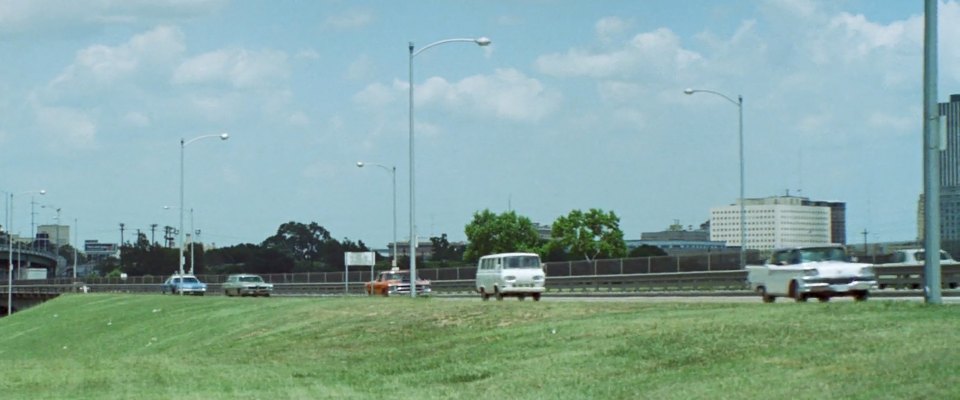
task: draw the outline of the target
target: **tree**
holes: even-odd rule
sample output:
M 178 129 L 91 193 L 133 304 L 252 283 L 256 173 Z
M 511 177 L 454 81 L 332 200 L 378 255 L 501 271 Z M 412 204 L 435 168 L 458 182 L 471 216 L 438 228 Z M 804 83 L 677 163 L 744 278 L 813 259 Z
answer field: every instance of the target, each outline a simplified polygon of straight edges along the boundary
M 622 231 L 619 227 L 619 219 L 612 211 L 607 213 L 599 209 L 590 209 L 587 213 L 577 210 L 573 210 L 566 216 L 559 217 L 552 225 L 552 238 L 562 247 L 568 249 L 571 255 L 582 255 L 588 262 L 600 258 L 611 258 L 624 257 L 627 253 Z
M 251 244 L 242 244 L 234 246 L 221 248 L 206 252 L 205 260 L 209 266 L 208 272 L 217 274 L 250 273 L 270 274 L 295 272 L 294 260 L 290 257 L 277 250 Z
M 465 228 L 465 233 L 469 242 L 463 256 L 465 261 L 474 262 L 484 255 L 505 252 L 539 252 L 541 240 L 537 231 L 529 218 L 517 215 L 513 210 L 497 215 L 486 209 L 480 212 L 475 212 L 473 219 Z
M 431 237 L 430 239 L 432 246 L 432 261 L 438 262 L 440 267 L 447 267 L 448 265 L 447 261 L 462 260 L 465 249 L 463 245 L 451 244 L 447 238 L 447 234 L 443 233 L 440 237 Z
M 306 263 L 308 270 L 314 269 L 314 261 L 321 260 L 321 268 L 331 261 L 335 260 L 329 253 L 340 249 L 339 242 L 332 238 L 331 233 L 315 222 L 305 224 L 291 221 L 280 226 L 276 234 L 266 239 L 263 243 L 263 247 L 276 250 L 298 262 Z M 339 257 L 342 259 L 342 252 Z

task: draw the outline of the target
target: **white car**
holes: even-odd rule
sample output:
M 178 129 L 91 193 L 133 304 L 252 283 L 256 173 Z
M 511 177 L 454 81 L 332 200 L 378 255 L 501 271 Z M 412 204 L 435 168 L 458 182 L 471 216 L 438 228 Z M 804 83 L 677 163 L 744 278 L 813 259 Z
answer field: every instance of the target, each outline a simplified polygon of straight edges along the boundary
M 801 303 L 812 297 L 824 302 L 835 296 L 851 296 L 858 301 L 866 300 L 870 291 L 876 288 L 877 282 L 872 264 L 849 262 L 844 247 L 833 245 L 832 246 L 802 247 L 778 250 L 774 252 L 763 266 L 748 266 L 748 281 L 752 290 L 761 295 L 764 302 L 774 302 L 776 297 L 790 297 Z
M 229 296 L 233 295 L 240 296 L 270 296 L 273 290 L 273 284 L 267 283 L 258 275 L 247 274 L 235 274 L 229 276 L 222 286 L 225 295 Z
M 504 253 L 484 256 L 479 260 L 476 275 L 476 290 L 481 296 L 482 300 L 488 300 L 490 296 L 495 296 L 497 300 L 502 300 L 506 296 L 514 296 L 521 300 L 529 296 L 535 301 L 539 301 L 542 294 L 545 290 L 546 273 L 538 255 L 533 253 Z

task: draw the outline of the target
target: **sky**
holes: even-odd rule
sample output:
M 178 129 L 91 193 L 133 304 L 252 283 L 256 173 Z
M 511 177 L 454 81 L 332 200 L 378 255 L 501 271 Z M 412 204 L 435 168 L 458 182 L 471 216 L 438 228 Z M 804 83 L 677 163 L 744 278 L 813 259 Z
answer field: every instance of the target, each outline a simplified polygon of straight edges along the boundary
M 445 234 L 452 240 L 465 240 L 464 227 L 479 210 L 512 211 L 545 225 L 573 210 L 596 208 L 617 213 L 626 239 L 639 239 L 643 232 L 660 231 L 675 223 L 696 227 L 710 218 L 710 208 L 734 203 L 739 195 L 738 115 L 736 105 L 709 93 L 684 94 L 685 87 L 715 91 L 733 99 L 743 96 L 745 197 L 792 195 L 847 203 L 847 242 L 899 241 L 917 237 L 917 201 L 922 188 L 922 101 L 923 1 L 890 0 L 569 1 L 565 0 L 460 1 L 0 0 L 0 191 L 14 194 L 12 232 L 28 236 L 34 224 L 60 223 L 73 226 L 71 241 L 118 242 L 123 222 L 127 241 L 137 229 L 150 236 L 151 225 L 178 227 L 181 141 L 204 137 L 183 147 L 185 229 L 201 230 L 200 240 L 216 247 L 262 242 L 286 222 L 317 222 L 338 239 L 360 240 L 372 248 L 383 248 L 393 239 L 391 167 L 396 167 L 397 238 L 409 237 L 410 213 L 409 43 L 417 49 L 444 39 L 488 37 L 493 43 L 451 42 L 427 49 L 413 58 L 416 227 L 420 238 Z M 960 23 L 960 1 L 939 3 L 939 100 L 960 91 Z M 225 142 L 210 135 L 230 134 Z

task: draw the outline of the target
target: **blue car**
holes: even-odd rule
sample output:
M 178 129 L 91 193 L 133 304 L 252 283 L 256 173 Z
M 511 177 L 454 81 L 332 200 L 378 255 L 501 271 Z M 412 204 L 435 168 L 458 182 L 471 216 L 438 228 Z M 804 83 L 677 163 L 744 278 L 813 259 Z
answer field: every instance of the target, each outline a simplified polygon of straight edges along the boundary
M 206 293 L 207 285 L 192 275 L 173 275 L 164 282 L 161 288 L 162 293 L 180 294 L 182 292 L 183 294 L 198 295 L 202 296 Z

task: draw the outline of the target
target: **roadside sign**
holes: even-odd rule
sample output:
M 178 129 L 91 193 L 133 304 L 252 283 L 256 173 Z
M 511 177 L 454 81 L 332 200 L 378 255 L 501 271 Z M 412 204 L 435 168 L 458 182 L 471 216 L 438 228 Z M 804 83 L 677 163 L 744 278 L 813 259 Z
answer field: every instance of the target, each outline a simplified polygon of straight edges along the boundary
M 370 266 L 371 282 L 374 278 L 375 252 L 345 252 L 345 294 L 348 294 L 349 280 L 349 266 Z

